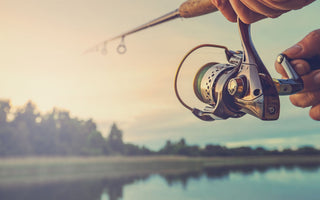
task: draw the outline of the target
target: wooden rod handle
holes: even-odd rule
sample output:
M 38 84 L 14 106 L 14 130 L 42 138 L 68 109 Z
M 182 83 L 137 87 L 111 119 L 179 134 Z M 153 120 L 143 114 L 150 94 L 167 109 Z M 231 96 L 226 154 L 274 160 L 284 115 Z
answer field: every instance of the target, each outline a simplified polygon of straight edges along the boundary
M 213 12 L 217 11 L 218 10 L 214 5 L 212 2 L 212 0 L 189 0 L 180 5 L 179 10 L 180 16 L 185 18 L 189 18 L 199 16 Z

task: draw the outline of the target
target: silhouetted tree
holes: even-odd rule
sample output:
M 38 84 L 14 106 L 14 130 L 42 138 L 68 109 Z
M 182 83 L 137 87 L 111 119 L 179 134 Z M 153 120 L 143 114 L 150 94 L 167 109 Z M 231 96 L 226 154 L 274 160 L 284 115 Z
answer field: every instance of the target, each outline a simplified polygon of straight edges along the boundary
M 8 100 L 0 100 L 0 126 L 5 125 L 7 124 L 7 120 L 8 116 L 9 113 L 11 108 L 10 101 Z
M 266 150 L 262 147 L 258 147 L 254 150 L 254 154 L 258 156 L 268 155 L 268 151 Z
M 235 156 L 250 156 L 255 155 L 253 149 L 250 147 L 236 147 L 238 148 L 234 148 L 230 149 L 230 155 Z
M 124 153 L 124 147 L 122 137 L 122 132 L 117 126 L 114 122 L 107 140 L 108 144 L 113 152 L 114 153 L 120 153 L 120 154 Z
M 225 147 L 219 145 L 215 145 L 209 144 L 208 145 L 207 144 L 203 150 L 202 149 L 201 155 L 206 156 L 228 156 L 230 154 L 228 149 Z
M 108 154 L 107 144 L 105 140 L 97 129 L 95 123 L 91 120 L 86 121 L 71 117 L 68 111 L 56 109 L 49 113 L 42 116 L 37 109 L 35 104 L 30 101 L 23 106 L 19 108 L 14 112 L 10 114 L 10 102 L 3 99 L 0 103 L 0 156 L 16 156 L 39 155 L 104 155 Z M 8 121 L 9 115 L 14 116 Z
M 267 150 L 262 147 L 255 148 L 247 147 L 228 148 L 224 146 L 209 144 L 202 148 L 196 145 L 188 145 L 185 139 L 183 138 L 176 142 L 167 140 L 165 144 L 159 151 L 155 152 L 147 148 L 132 144 L 123 142 L 123 133 L 114 122 L 112 125 L 109 136 L 105 139 L 97 129 L 95 122 L 91 119 L 87 120 L 82 120 L 71 116 L 69 111 L 55 108 L 50 112 L 42 114 L 38 111 L 37 107 L 33 102 L 29 101 L 23 106 L 16 109 L 11 109 L 11 105 L 9 100 L 0 100 L 0 157 L 17 156 L 32 156 L 36 155 L 57 156 L 86 156 L 107 155 L 114 154 L 131 156 L 140 155 L 156 155 L 154 154 L 167 155 L 200 156 L 255 156 L 278 155 L 319 155 L 320 151 L 312 146 L 305 146 L 301 147 L 296 150 L 286 149 L 282 151 L 274 150 Z
M 313 147 L 311 146 L 303 146 L 299 148 L 296 150 L 296 152 L 297 154 L 302 155 L 314 155 L 319 154 L 319 151 Z
M 159 154 L 172 155 L 176 155 L 193 156 L 199 156 L 200 154 L 200 149 L 199 147 L 195 145 L 191 146 L 187 145 L 185 140 L 186 139 L 182 138 L 178 142 L 174 143 L 169 140 L 167 140 L 165 146 L 159 150 Z

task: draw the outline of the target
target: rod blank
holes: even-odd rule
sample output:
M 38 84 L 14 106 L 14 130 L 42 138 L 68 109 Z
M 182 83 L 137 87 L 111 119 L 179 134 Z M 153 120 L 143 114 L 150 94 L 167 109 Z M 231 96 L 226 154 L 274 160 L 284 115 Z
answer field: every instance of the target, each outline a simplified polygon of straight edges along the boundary
M 199 16 L 213 12 L 217 11 L 218 9 L 212 4 L 211 0 L 188 0 L 180 5 L 179 8 L 162 16 L 151 21 L 126 32 L 106 40 L 100 43 L 99 43 L 86 51 L 85 53 L 87 52 L 96 51 L 102 43 L 104 45 L 104 49 L 105 47 L 108 42 L 121 38 L 122 38 L 122 42 L 121 45 L 124 46 L 123 42 L 125 37 L 129 35 L 137 32 L 168 21 L 181 17 L 185 18 L 189 18 Z

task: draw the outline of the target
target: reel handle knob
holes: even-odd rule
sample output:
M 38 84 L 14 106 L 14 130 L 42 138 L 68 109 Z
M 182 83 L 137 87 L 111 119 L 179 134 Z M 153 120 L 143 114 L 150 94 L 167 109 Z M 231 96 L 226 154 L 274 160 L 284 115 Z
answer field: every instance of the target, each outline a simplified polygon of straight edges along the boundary
M 289 95 L 294 94 L 302 90 L 304 86 L 303 82 L 299 75 L 296 72 L 290 63 L 290 61 L 286 55 L 284 54 L 279 54 L 277 58 L 277 62 L 282 66 L 288 76 L 288 79 L 273 79 L 275 85 L 277 89 L 279 95 Z

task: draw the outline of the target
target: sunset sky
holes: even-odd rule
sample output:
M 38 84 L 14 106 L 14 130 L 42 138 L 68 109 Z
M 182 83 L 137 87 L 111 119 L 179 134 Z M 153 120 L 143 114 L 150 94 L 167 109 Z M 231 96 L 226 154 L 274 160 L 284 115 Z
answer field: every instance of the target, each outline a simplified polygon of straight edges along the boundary
M 320 123 L 309 118 L 308 109 L 297 108 L 290 104 L 288 97 L 281 97 L 281 109 L 279 121 L 265 122 L 248 115 L 238 119 L 210 122 L 203 122 L 193 116 L 190 112 L 180 105 L 174 94 L 173 86 L 174 74 L 179 63 L 187 51 L 199 44 L 208 43 L 220 44 L 235 50 L 241 49 L 237 25 L 229 22 L 218 12 L 191 19 L 178 19 L 126 37 L 127 54 L 120 55 L 115 51 L 121 40 L 108 43 L 106 56 L 99 52 L 83 53 L 87 49 L 98 43 L 158 17 L 177 8 L 184 0 L 164 0 L 160 1 L 140 0 L 124 0 L 120 1 L 98 0 L 0 0 L 0 23 L 1 27 L 0 42 L 0 99 L 10 99 L 13 106 L 22 106 L 29 100 L 33 101 L 41 112 L 48 112 L 54 107 L 62 108 L 70 111 L 72 115 L 84 119 L 92 118 L 96 121 L 101 132 L 107 136 L 112 123 L 116 122 L 124 134 L 125 141 L 157 149 L 164 144 L 167 139 L 176 140 L 184 137 L 189 144 L 203 145 L 210 143 L 232 146 L 247 145 L 286 148 L 309 144 L 320 147 Z M 266 19 L 252 25 L 252 37 L 258 51 L 273 77 L 280 78 L 273 66 L 277 54 L 299 41 L 311 31 L 319 28 L 320 8 L 320 0 L 300 10 L 290 12 L 276 19 Z M 204 62 L 190 69 L 196 71 Z

